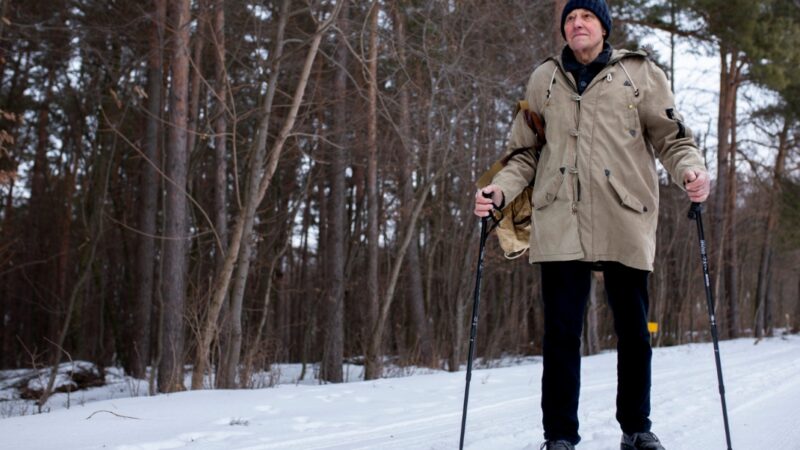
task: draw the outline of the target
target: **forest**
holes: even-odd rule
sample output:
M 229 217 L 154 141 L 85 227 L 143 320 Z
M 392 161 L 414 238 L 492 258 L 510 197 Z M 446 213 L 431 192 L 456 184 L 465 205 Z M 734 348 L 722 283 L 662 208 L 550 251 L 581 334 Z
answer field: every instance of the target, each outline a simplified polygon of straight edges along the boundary
M 252 376 L 281 361 L 302 364 L 304 377 L 342 383 L 344 363 L 362 365 L 365 380 L 388 376 L 398 368 L 429 367 L 456 372 L 466 360 L 480 225 L 472 211 L 476 180 L 503 152 L 514 109 L 535 66 L 565 46 L 559 27 L 564 0 L 1 0 L 0 13 L 0 369 L 53 367 L 66 360 L 84 360 L 150 380 L 151 393 L 196 389 L 253 387 Z M 711 276 L 722 339 L 800 331 L 800 73 L 800 3 L 788 0 L 612 0 L 614 48 L 638 48 L 649 34 L 663 36 L 668 46 L 645 48 L 673 81 L 675 68 L 699 57 L 715 60 L 713 124 L 692 122 L 693 110 L 682 109 L 712 175 L 712 194 L 704 206 Z M 650 276 L 650 317 L 660 325 L 652 344 L 663 346 L 710 340 L 697 237 L 685 193 L 662 171 L 655 271 Z M 476 354 L 484 364 L 505 356 L 541 354 L 542 312 L 538 267 L 521 258 L 507 261 L 493 235 L 487 245 Z M 585 320 L 584 354 L 615 348 L 613 325 L 600 278 L 596 276 Z M 39 401 L 46 402 L 56 371 Z

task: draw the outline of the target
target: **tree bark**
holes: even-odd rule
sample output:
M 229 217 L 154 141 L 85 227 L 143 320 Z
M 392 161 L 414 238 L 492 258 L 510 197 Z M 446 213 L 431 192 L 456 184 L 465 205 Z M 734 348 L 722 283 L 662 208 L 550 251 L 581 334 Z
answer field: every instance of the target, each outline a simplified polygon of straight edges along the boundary
M 197 0 L 197 29 L 193 36 L 194 41 L 191 59 L 189 63 L 190 71 L 190 75 L 189 102 L 187 120 L 187 154 L 191 155 L 194 150 L 198 131 L 198 123 L 200 107 L 200 95 L 203 77 L 202 69 L 206 30 L 208 30 L 208 0 Z
M 170 95 L 169 119 L 170 127 L 166 153 L 166 186 L 164 234 L 167 241 L 164 247 L 162 286 L 163 295 L 161 357 L 158 376 L 158 391 L 164 393 L 184 390 L 183 377 L 184 349 L 184 309 L 186 293 L 188 224 L 187 183 L 188 158 L 187 149 L 187 140 L 190 22 L 190 0 L 176 0 L 171 4 L 174 8 L 172 62 L 172 85 Z
M 213 29 L 212 33 L 215 69 L 214 76 L 214 111 L 213 122 L 214 136 L 213 140 L 214 150 L 214 174 L 213 197 L 214 225 L 220 238 L 220 248 L 215 248 L 214 259 L 214 275 L 219 274 L 223 267 L 228 247 L 227 182 L 228 163 L 227 158 L 227 149 L 228 99 L 229 91 L 226 65 L 225 20 L 224 0 L 215 0 L 213 6 Z M 227 303 L 224 299 L 219 321 L 221 325 L 219 347 L 223 349 L 227 348 L 229 333 L 229 315 L 225 309 Z M 218 358 L 216 385 L 228 384 L 225 376 L 228 372 L 225 363 L 226 354 L 222 353 Z
M 69 298 L 66 303 L 65 315 L 59 331 L 54 341 L 50 342 L 54 345 L 54 351 L 50 363 L 51 367 L 47 385 L 37 403 L 40 414 L 43 407 L 53 392 L 54 385 L 62 355 L 65 351 L 64 346 L 68 333 L 72 324 L 72 318 L 77 308 L 77 302 L 85 284 L 93 272 L 95 257 L 98 245 L 101 241 L 102 225 L 104 218 L 104 210 L 113 160 L 113 151 L 104 170 L 101 156 L 97 177 L 98 191 L 94 202 L 98 207 L 94 209 L 89 221 L 90 225 L 88 230 L 89 244 L 86 250 L 86 255 L 83 268 L 71 291 Z
M 382 369 L 381 364 L 380 345 L 375 349 L 375 330 L 379 329 L 378 320 L 380 298 L 378 280 L 378 242 L 379 236 L 378 209 L 377 162 L 377 32 L 378 18 L 380 7 L 379 2 L 374 0 L 370 9 L 369 28 L 369 55 L 367 60 L 368 90 L 368 131 L 367 192 L 368 218 L 367 243 L 368 247 L 367 268 L 367 318 L 365 336 L 371 336 L 365 356 L 365 380 L 380 378 Z
M 224 366 L 225 372 L 223 381 L 227 383 L 227 387 L 235 387 L 236 371 L 239 364 L 243 337 L 242 324 L 242 308 L 245 290 L 247 284 L 254 243 L 252 239 L 256 208 L 263 198 L 264 194 L 254 190 L 258 183 L 250 187 L 252 196 L 260 197 L 246 218 L 244 236 L 244 242 L 240 245 L 238 264 L 233 281 L 233 286 L 229 302 L 229 319 L 230 333 L 224 353 L 226 360 Z M 263 147 L 259 144 L 255 167 L 263 171 L 263 162 L 266 155 L 266 140 Z M 284 4 L 281 16 L 283 21 L 289 16 L 288 4 Z M 268 130 L 268 122 L 263 129 L 265 137 Z M 283 34 L 284 21 L 279 32 Z M 277 85 L 277 76 L 273 82 Z M 271 91 L 273 96 L 275 91 Z
M 130 372 L 133 377 L 143 379 L 146 375 L 146 368 L 150 359 L 150 341 L 154 278 L 155 242 L 158 201 L 158 188 L 157 171 L 160 123 L 162 107 L 163 61 L 163 48 L 164 26 L 166 18 L 166 0 L 153 0 L 152 24 L 149 39 L 150 51 L 148 59 L 148 89 L 147 114 L 144 150 L 145 159 L 141 163 L 139 222 L 139 230 L 136 259 L 137 282 L 133 310 L 133 341 L 131 345 Z
M 216 110 L 214 122 L 214 159 L 215 163 L 214 186 L 214 224 L 221 239 L 222 249 L 218 249 L 215 253 L 215 264 L 216 272 L 221 271 L 227 249 L 227 129 L 228 109 L 227 105 L 228 95 L 228 85 L 225 54 L 226 50 L 224 0 L 215 0 L 213 35 L 214 39 L 215 71 L 215 96 Z
M 392 267 L 386 293 L 380 308 L 377 320 L 369 336 L 369 346 L 367 354 L 367 362 L 371 356 L 373 361 L 379 361 L 383 338 L 391 307 L 393 302 L 401 268 L 406 254 L 415 233 L 416 224 L 419 218 L 426 200 L 427 196 L 431 189 L 432 183 L 422 188 L 421 196 L 416 202 L 414 209 L 407 225 L 403 232 L 399 249 L 398 249 L 396 258 Z M 367 371 L 365 367 L 365 379 L 373 379 L 381 377 L 381 366 L 379 362 L 377 366 L 377 372 L 373 372 L 374 378 L 366 378 Z
M 730 54 L 722 42 L 720 48 L 720 86 L 717 127 L 718 144 L 717 149 L 717 170 L 716 183 L 714 187 L 713 220 L 711 220 L 711 239 L 713 243 L 710 249 L 710 259 L 712 260 L 715 273 L 711 274 L 714 280 L 714 290 L 717 300 L 716 308 L 718 313 L 725 293 L 721 288 L 723 284 L 723 275 L 724 271 L 722 266 L 725 240 L 725 222 L 724 211 L 726 202 L 728 170 L 728 140 L 730 125 L 730 118 L 728 113 L 727 100 L 730 96 L 730 88 L 728 68 L 730 64 L 729 60 Z M 720 324 L 721 328 L 728 324 Z
M 553 18 L 552 22 L 553 26 L 552 35 L 552 43 L 550 47 L 550 54 L 558 54 L 565 43 L 561 30 L 561 17 L 564 7 L 566 6 L 567 0 L 554 0 L 553 5 Z
M 739 326 L 739 310 L 738 301 L 739 281 L 738 272 L 739 268 L 737 242 L 736 208 L 737 188 L 738 184 L 736 167 L 737 149 L 737 122 L 736 118 L 737 96 L 740 79 L 738 73 L 738 58 L 734 58 L 731 68 L 732 74 L 731 78 L 732 86 L 731 96 L 727 99 L 729 106 L 728 114 L 730 118 L 729 130 L 727 186 L 727 190 L 725 210 L 725 225 L 726 235 L 724 251 L 725 257 L 724 264 L 727 299 L 727 336 L 732 339 L 738 336 Z M 738 54 L 738 50 L 733 52 L 734 56 Z
M 52 85 L 56 70 L 48 66 L 44 102 L 38 108 L 36 128 L 36 147 L 30 185 L 29 220 L 25 246 L 26 250 L 26 256 L 29 261 L 47 261 L 50 246 L 52 241 L 51 232 L 47 225 L 53 220 L 51 199 L 48 193 L 48 187 L 50 175 L 49 163 L 47 154 L 49 146 L 49 128 L 51 112 L 48 106 L 52 100 Z M 47 305 L 51 314 L 43 315 L 41 330 L 37 333 L 51 339 L 57 339 L 59 319 L 58 314 L 51 311 L 59 311 L 63 305 L 55 302 L 63 299 L 54 299 L 44 293 L 53 289 L 49 275 L 51 268 L 40 263 L 31 268 L 28 282 L 33 296 L 41 305 Z M 53 356 L 60 356 L 60 350 L 53 348 Z
M 731 294 L 729 290 L 733 285 L 727 275 L 731 274 L 725 259 L 735 254 L 735 250 L 727 247 L 736 245 L 728 239 L 733 225 L 730 206 L 732 191 L 731 183 L 735 183 L 735 166 L 731 160 L 733 145 L 731 141 L 733 128 L 736 118 L 735 104 L 740 82 L 737 69 L 740 63 L 738 51 L 723 42 L 720 46 L 720 94 L 718 124 L 717 176 L 716 180 L 712 229 L 713 246 L 711 250 L 716 272 L 714 285 L 718 300 L 716 307 L 717 316 L 726 318 L 720 324 L 722 335 L 735 336 L 735 319 L 731 315 L 736 306 L 731 300 Z
M 325 323 L 323 331 L 324 339 L 323 361 L 320 370 L 320 379 L 327 382 L 343 382 L 344 333 L 345 254 L 346 202 L 346 183 L 345 174 L 349 141 L 347 133 L 347 87 L 349 50 L 345 41 L 349 34 L 349 9 L 345 0 L 339 19 L 340 40 L 336 51 L 337 69 L 334 88 L 336 101 L 334 123 L 337 144 L 331 147 L 331 164 L 329 174 L 331 180 L 329 202 L 330 222 L 328 228 L 328 242 L 326 246 L 328 253 L 328 290 Z
M 405 268 L 409 278 L 408 297 L 415 343 L 419 353 L 419 363 L 424 366 L 431 367 L 436 367 L 436 358 L 434 353 L 429 320 L 425 310 L 425 300 L 423 290 L 420 258 L 416 231 L 408 248 L 407 262 Z M 410 81 L 402 78 L 397 80 L 400 99 L 400 138 L 402 145 L 400 152 L 400 167 L 398 183 L 402 186 L 402 223 L 406 224 L 410 221 L 414 198 L 413 185 L 414 155 L 410 125 L 409 88 Z M 394 10 L 394 19 L 398 57 L 402 74 L 408 73 L 406 54 L 406 26 L 405 11 L 396 4 Z
M 769 320 L 770 310 L 768 302 L 768 281 L 770 277 L 772 248 L 773 237 L 778 223 L 779 214 L 781 181 L 784 175 L 786 157 L 788 152 L 788 134 L 791 127 L 788 118 L 778 136 L 779 143 L 772 176 L 771 185 L 766 189 L 767 203 L 767 215 L 764 225 L 764 233 L 761 245 L 761 250 L 757 283 L 756 314 L 755 333 L 758 338 L 771 334 L 772 325 Z

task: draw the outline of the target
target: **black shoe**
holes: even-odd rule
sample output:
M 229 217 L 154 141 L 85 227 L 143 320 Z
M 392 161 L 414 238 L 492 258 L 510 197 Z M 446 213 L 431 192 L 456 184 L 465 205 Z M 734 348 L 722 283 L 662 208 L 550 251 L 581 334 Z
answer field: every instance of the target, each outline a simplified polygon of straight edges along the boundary
M 621 443 L 621 450 L 666 450 L 664 448 L 655 434 L 651 432 L 642 432 L 638 433 L 634 433 L 629 435 L 623 433 Z
M 568 441 L 564 440 L 550 440 L 542 444 L 539 450 L 575 450 L 575 446 Z

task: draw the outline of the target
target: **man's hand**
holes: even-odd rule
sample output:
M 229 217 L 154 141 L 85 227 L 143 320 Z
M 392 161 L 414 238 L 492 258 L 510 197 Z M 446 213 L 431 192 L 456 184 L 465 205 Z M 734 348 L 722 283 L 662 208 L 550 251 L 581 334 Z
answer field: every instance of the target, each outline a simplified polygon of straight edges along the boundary
M 474 214 L 480 217 L 486 217 L 495 206 L 503 205 L 504 195 L 499 186 L 492 184 L 478 190 L 475 195 L 475 205 Z M 483 194 L 491 194 L 491 198 L 486 198 Z
M 684 185 L 687 193 L 691 201 L 697 203 L 703 203 L 707 198 L 710 191 L 710 178 L 707 172 L 703 170 L 698 170 L 690 169 L 684 172 Z

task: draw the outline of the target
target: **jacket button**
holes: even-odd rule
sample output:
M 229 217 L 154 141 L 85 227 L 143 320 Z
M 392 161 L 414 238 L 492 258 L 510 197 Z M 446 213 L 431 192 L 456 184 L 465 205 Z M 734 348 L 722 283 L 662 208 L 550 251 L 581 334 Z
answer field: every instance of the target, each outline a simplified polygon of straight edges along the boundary
M 647 212 L 648 210 L 648 209 L 645 205 L 643 208 L 643 212 Z
M 576 129 L 570 129 L 569 134 L 573 137 L 578 137 L 579 135 L 579 131 Z

